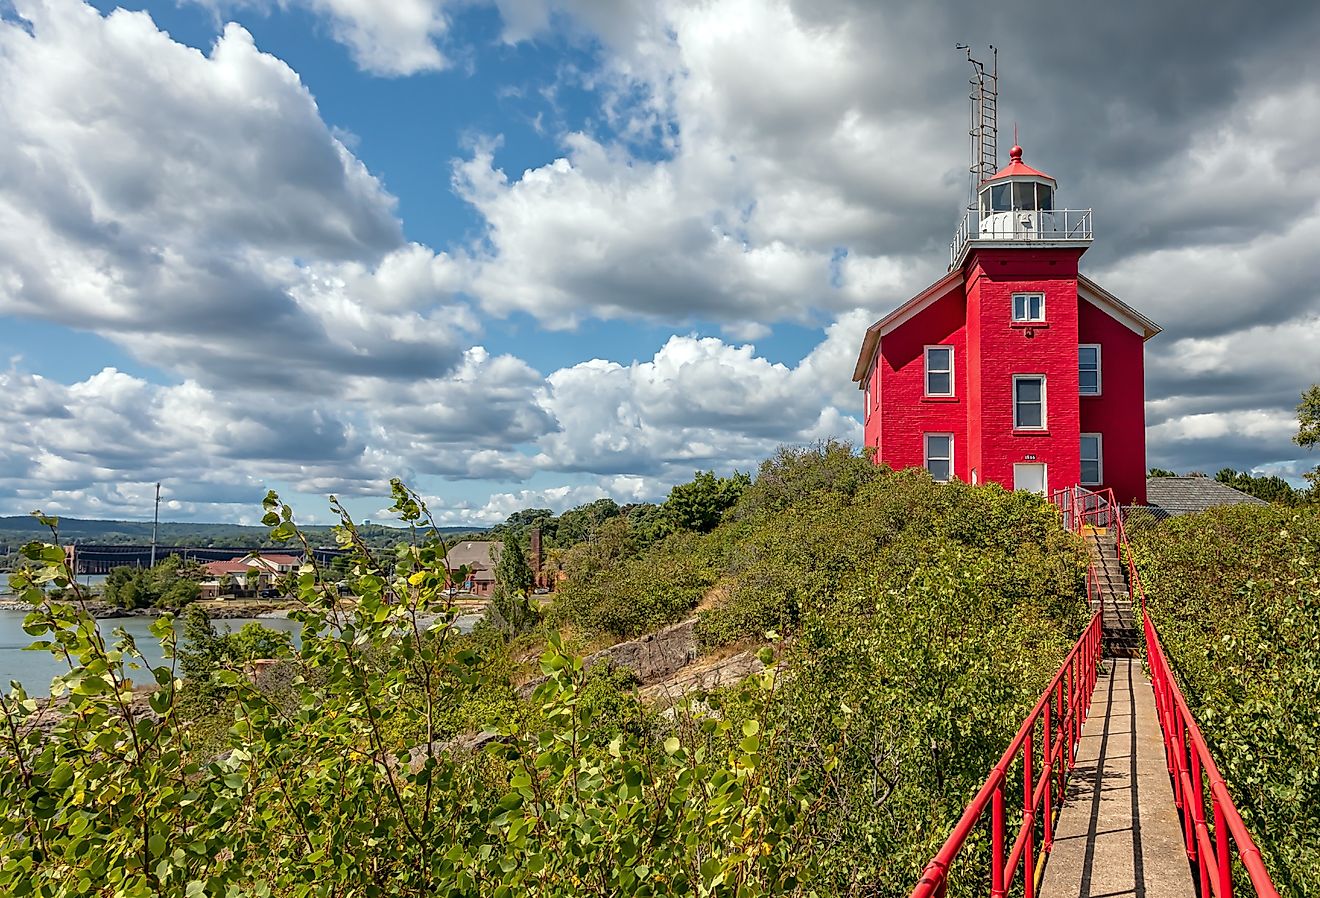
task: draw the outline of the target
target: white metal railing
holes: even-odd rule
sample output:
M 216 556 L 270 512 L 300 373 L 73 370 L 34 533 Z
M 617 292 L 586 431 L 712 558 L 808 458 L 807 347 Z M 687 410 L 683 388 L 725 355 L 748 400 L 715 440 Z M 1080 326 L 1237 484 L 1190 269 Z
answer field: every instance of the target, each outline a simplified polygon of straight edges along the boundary
M 1059 209 L 1047 211 L 1035 211 L 1023 210 L 982 213 L 975 206 L 964 210 L 950 249 L 950 269 L 958 263 L 969 242 L 980 240 L 1000 242 L 1077 241 L 1092 239 L 1092 209 Z

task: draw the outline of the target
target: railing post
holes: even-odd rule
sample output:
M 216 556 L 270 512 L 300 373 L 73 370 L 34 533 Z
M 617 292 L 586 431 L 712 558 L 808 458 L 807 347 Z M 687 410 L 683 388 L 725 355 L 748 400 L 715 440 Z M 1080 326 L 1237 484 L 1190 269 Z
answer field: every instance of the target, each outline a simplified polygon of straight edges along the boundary
M 1066 761 L 1065 749 L 1063 745 L 1066 735 L 1066 723 L 1063 712 L 1063 701 L 1064 679 L 1061 675 L 1055 688 L 1054 702 L 1055 708 L 1055 718 L 1057 725 L 1055 736 L 1059 758 L 1057 781 L 1057 802 L 1062 805 L 1065 793 Z
M 1175 715 L 1176 731 L 1178 735 L 1177 742 L 1176 780 L 1177 788 L 1175 793 L 1179 807 L 1183 809 L 1185 815 L 1191 816 L 1187 806 L 1187 797 L 1183 776 L 1187 769 L 1187 742 L 1186 735 L 1187 723 L 1183 720 L 1181 709 L 1177 709 Z M 1189 858 L 1193 857 L 1193 841 L 1188 839 L 1188 854 Z
M 1215 825 L 1216 845 L 1216 863 L 1219 886 L 1217 893 L 1217 898 L 1232 898 L 1232 882 L 1231 859 L 1228 841 L 1227 823 L 1219 800 L 1212 789 L 1213 816 Z
M 1077 654 L 1073 654 L 1069 666 L 1068 680 L 1069 684 L 1069 701 L 1067 711 L 1069 719 L 1069 736 L 1067 748 L 1068 758 L 1068 769 L 1071 770 L 1075 765 L 1075 746 L 1079 735 L 1078 726 Z
M 1027 731 L 1023 746 L 1024 768 L 1024 811 L 1023 822 L 1026 829 L 1023 857 L 1024 898 L 1034 898 L 1035 890 L 1034 862 L 1033 857 L 1035 817 L 1034 801 L 1033 760 L 1034 749 L 1033 742 L 1034 728 Z M 1048 820 L 1046 824 L 1048 830 Z
M 992 800 L 992 855 L 991 892 L 992 898 L 1004 898 L 1005 893 L 1004 878 L 1005 859 L 1004 854 L 1004 824 L 1003 781 L 1001 778 L 994 790 Z
M 1044 710 L 1043 719 L 1043 771 L 1046 783 L 1043 804 L 1044 829 L 1043 834 L 1043 851 L 1048 854 L 1052 850 L 1053 840 L 1052 832 L 1053 830 L 1052 795 L 1054 788 L 1054 768 L 1052 754 L 1051 731 L 1052 727 L 1051 700 L 1047 699 Z
M 1194 819 L 1194 823 L 1197 830 L 1198 840 L 1201 832 L 1206 831 L 1205 809 L 1202 797 L 1202 766 L 1194 748 L 1193 753 L 1193 788 L 1196 794 Z M 1199 876 L 1200 894 L 1204 896 L 1211 896 L 1210 869 L 1211 858 L 1207 858 L 1202 846 L 1198 843 L 1196 847 L 1197 851 L 1197 864 Z
M 1202 797 L 1202 778 L 1201 765 L 1194 743 L 1190 752 L 1190 766 L 1192 795 L 1190 797 L 1190 810 L 1192 827 L 1195 832 L 1199 833 L 1206 826 L 1204 807 Z M 1193 859 L 1197 859 L 1202 853 L 1197 839 L 1193 838 L 1189 840 L 1189 856 Z M 1197 865 L 1204 869 L 1203 862 Z

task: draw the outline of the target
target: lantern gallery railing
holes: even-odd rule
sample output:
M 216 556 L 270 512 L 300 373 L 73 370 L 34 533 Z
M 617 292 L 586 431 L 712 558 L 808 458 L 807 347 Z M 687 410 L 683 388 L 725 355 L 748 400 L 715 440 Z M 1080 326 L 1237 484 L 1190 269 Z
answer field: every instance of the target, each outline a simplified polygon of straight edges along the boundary
M 1092 237 L 1092 209 L 1081 209 L 984 211 L 976 207 L 965 209 L 950 248 L 950 269 L 958 264 L 970 243 L 980 241 L 997 243 L 1090 241 Z

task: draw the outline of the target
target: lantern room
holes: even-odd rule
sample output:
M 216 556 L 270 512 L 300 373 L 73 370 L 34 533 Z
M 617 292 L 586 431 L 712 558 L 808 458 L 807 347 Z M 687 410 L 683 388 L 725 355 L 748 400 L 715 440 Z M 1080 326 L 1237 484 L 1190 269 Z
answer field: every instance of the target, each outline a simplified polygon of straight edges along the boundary
M 1023 162 L 1023 149 L 1015 145 L 1010 152 L 1010 163 L 979 184 L 975 201 L 968 206 L 950 248 L 950 270 L 961 267 L 973 246 L 1006 248 L 1026 243 L 1038 246 L 1087 248 L 1092 240 L 1091 209 L 1060 209 L 1056 203 L 1057 183 L 1055 179 Z
M 1058 183 L 1051 177 L 1022 162 L 1023 149 L 1015 145 L 1010 152 L 1010 163 L 981 185 L 978 193 L 979 229 L 980 236 L 991 238 L 1028 237 L 1034 233 L 1055 231 L 1053 219 L 1054 197 Z

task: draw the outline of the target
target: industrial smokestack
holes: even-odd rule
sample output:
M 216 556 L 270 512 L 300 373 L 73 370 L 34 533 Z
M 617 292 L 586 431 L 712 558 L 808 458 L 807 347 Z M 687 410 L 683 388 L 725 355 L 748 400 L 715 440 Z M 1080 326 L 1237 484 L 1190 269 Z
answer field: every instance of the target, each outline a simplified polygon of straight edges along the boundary
M 530 545 L 532 558 L 531 559 L 532 568 L 534 573 L 539 580 L 543 564 L 543 554 L 541 529 L 539 526 L 531 528 Z

